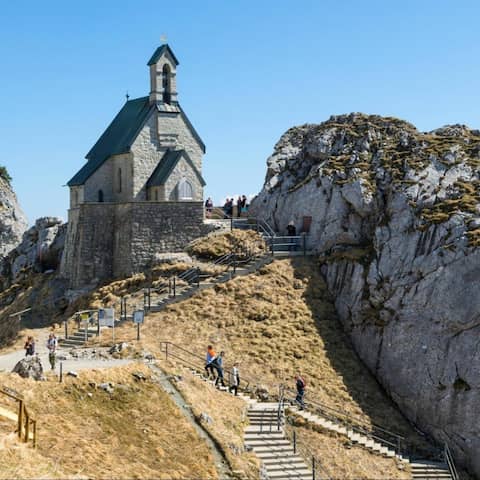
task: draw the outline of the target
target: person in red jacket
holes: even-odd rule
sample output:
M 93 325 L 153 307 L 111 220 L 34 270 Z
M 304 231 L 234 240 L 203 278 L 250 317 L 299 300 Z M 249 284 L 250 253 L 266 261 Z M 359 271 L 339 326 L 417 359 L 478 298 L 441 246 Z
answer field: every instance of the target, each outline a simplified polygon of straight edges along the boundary
M 300 374 L 298 374 L 295 379 L 296 381 L 296 385 L 297 395 L 295 401 L 298 403 L 300 410 L 303 410 L 305 407 L 304 399 L 306 384 L 305 380 L 302 378 Z

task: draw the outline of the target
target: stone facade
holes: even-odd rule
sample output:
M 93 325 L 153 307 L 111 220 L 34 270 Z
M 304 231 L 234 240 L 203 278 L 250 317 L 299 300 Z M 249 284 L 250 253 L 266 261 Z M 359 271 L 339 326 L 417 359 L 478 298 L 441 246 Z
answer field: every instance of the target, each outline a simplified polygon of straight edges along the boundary
M 67 243 L 62 260 L 62 271 L 68 273 L 71 288 L 77 288 L 103 280 L 125 276 L 144 270 L 154 262 L 157 254 L 168 252 L 181 252 L 191 240 L 208 233 L 209 229 L 203 222 L 203 202 L 130 202 L 128 203 L 87 203 L 70 210 Z

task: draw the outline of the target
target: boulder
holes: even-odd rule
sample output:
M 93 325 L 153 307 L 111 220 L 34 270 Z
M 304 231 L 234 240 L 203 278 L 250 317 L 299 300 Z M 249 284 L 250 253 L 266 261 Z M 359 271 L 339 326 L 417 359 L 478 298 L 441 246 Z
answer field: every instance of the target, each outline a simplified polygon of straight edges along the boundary
M 15 366 L 12 371 L 13 373 L 17 373 L 23 378 L 31 378 L 35 380 L 39 381 L 44 379 L 43 372 L 43 367 L 39 357 L 37 355 L 32 357 L 27 357 L 19 361 Z

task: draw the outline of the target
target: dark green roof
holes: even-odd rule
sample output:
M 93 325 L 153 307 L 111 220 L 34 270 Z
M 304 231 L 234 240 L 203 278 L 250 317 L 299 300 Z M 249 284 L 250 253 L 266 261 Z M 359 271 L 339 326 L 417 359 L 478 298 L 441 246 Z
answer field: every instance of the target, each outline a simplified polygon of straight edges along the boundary
M 176 65 L 179 65 L 179 63 L 173 52 L 169 46 L 167 45 L 169 44 L 164 44 L 156 49 L 156 50 L 150 59 L 147 65 L 149 66 L 156 63 L 163 53 L 167 52 L 170 54 L 174 61 Z
M 149 97 L 142 97 L 134 100 L 127 101 L 112 122 L 105 131 L 86 156 L 88 161 L 66 185 L 71 186 L 82 185 L 103 163 L 109 156 L 128 152 L 132 144 L 143 125 L 152 107 L 149 102 Z
M 205 186 L 206 184 L 200 173 L 185 150 L 167 150 L 147 182 L 147 187 L 163 185 L 171 174 L 181 157 L 183 157 L 193 170 L 202 185 Z

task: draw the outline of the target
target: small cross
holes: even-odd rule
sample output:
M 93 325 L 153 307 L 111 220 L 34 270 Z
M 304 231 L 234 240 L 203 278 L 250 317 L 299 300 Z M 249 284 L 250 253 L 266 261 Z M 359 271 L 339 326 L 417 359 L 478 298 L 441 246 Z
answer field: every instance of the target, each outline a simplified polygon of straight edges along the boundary
M 166 44 L 167 42 L 167 36 L 166 34 L 162 34 L 160 38 L 160 40 L 162 44 Z
M 130 97 L 128 93 L 128 90 L 125 95 L 127 101 L 128 101 Z

